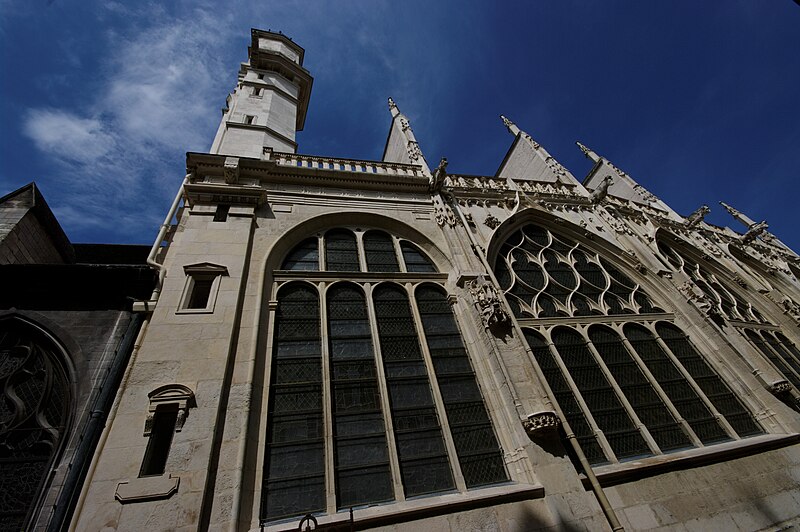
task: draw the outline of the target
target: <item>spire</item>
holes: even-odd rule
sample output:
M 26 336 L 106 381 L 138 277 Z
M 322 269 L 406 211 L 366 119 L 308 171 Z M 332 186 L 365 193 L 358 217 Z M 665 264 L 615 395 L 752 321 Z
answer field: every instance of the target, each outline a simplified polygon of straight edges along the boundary
M 598 162 L 600 160 L 600 156 L 598 155 L 592 150 L 580 142 L 576 140 L 576 144 L 584 155 L 586 157 L 594 162 Z
M 405 164 L 417 164 L 421 165 L 425 174 L 430 176 L 430 170 L 419 146 L 407 117 L 400 111 L 393 98 L 389 97 L 388 102 L 389 109 L 392 116 L 392 123 L 382 159 L 383 161 L 400 163 Z
M 754 225 L 756 222 L 745 215 L 736 209 L 725 203 L 720 201 L 720 205 L 732 216 L 737 220 L 742 223 L 748 228 Z

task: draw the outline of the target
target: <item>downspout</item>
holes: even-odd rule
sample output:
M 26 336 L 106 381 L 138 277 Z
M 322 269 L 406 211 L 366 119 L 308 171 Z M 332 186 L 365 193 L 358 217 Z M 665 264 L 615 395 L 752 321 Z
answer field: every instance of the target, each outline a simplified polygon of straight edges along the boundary
M 623 531 L 624 527 L 620 523 L 612 506 L 608 500 L 594 472 L 565 416 L 557 404 L 553 403 L 553 407 L 557 410 L 567 438 L 581 465 L 597 500 L 613 531 Z M 471 246 L 483 265 L 498 293 L 502 294 L 499 283 L 485 256 L 470 230 L 467 230 Z M 442 191 L 442 195 L 447 197 L 457 213 L 464 227 L 468 228 L 469 226 L 458 203 L 451 193 Z M 512 323 L 521 340 L 524 336 L 515 318 Z
M 159 250 L 174 217 L 184 193 L 184 187 L 189 181 L 189 179 L 192 174 L 188 173 L 183 180 L 167 215 L 159 230 L 157 237 L 146 260 L 147 264 L 153 268 L 158 272 L 158 278 L 153 292 L 151 296 L 151 301 L 158 301 L 160 293 L 166 273 L 166 269 L 163 264 L 156 262 L 155 258 Z
M 74 454 L 75 460 L 70 465 L 60 494 L 55 505 L 54 511 L 47 528 L 48 532 L 55 532 L 63 530 L 71 517 L 80 493 L 80 487 L 91 464 L 91 458 L 104 428 L 126 365 L 134 346 L 134 341 L 141 329 L 143 320 L 141 314 L 135 312 L 116 350 L 107 375 L 100 386 L 100 390 L 92 406 L 90 416 L 80 437 L 80 441 Z

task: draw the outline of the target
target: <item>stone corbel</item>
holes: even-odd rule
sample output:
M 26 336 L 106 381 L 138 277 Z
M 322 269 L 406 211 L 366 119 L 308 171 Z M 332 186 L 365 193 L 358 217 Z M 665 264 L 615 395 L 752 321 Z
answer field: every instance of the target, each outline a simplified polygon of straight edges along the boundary
M 509 316 L 502 307 L 501 300 L 493 285 L 488 282 L 481 273 L 480 275 L 468 282 L 467 286 L 473 298 L 476 307 L 479 312 L 484 325 L 487 330 L 507 325 L 510 321 Z
M 792 385 L 786 380 L 779 380 L 771 383 L 770 388 L 771 393 L 775 395 L 783 394 L 792 390 Z
M 226 157 L 224 164 L 224 179 L 227 184 L 236 184 L 239 179 L 240 170 L 238 157 Z
M 543 411 L 527 415 L 527 419 L 521 421 L 529 438 L 533 441 L 540 441 L 545 438 L 551 437 L 557 434 L 558 429 L 561 424 L 561 420 L 555 412 L 551 411 Z

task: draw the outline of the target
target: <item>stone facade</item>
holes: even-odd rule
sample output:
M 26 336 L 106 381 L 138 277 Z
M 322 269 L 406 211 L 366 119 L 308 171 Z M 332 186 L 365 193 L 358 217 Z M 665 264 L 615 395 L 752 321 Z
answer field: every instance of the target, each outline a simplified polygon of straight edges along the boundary
M 303 50 L 283 35 L 253 29 L 248 62 L 243 63 L 210 154 L 187 154 L 187 177 L 178 195 L 185 201 L 158 255 L 163 281 L 152 298 L 133 307 L 149 316 L 140 347 L 118 392 L 118 405 L 101 439 L 71 524 L 74 530 L 295 530 L 306 512 L 322 527 L 398 530 L 465 530 L 608 529 L 620 524 L 631 529 L 751 530 L 797 523 L 800 502 L 800 422 L 796 384 L 800 379 L 798 317 L 800 258 L 759 225 L 746 220 L 745 235 L 703 222 L 704 209 L 685 218 L 611 163 L 581 144 L 595 167 L 580 182 L 529 135 L 504 118 L 513 143 L 495 176 L 448 175 L 444 159 L 432 173 L 408 120 L 390 98 L 391 126 L 382 161 L 353 160 L 296 154 L 294 141 L 307 107 L 312 78 L 302 66 Z M 390 495 L 373 502 L 363 486 L 350 486 L 361 504 L 344 505 L 337 403 L 334 290 L 353 286 L 363 301 L 365 332 L 361 340 L 378 358 L 371 360 L 385 460 Z M 444 465 L 451 487 L 416 497 L 413 482 L 439 482 L 410 475 L 398 423 L 389 353 L 380 294 L 404 293 L 422 364 Z M 319 415 L 319 438 L 297 437 L 311 427 L 287 429 L 288 446 L 275 434 L 283 384 L 280 361 L 288 338 L 275 332 L 290 319 L 288 290 L 297 288 L 316 301 L 298 321 L 312 324 L 304 345 L 321 365 L 306 397 L 317 397 L 305 419 Z M 467 438 L 453 412 L 469 381 L 476 383 L 486 420 L 480 428 L 502 458 L 494 483 L 471 476 Z M 449 350 L 468 354 L 457 376 L 443 372 L 435 342 L 448 317 L 427 321 L 420 289 L 443 294 L 457 325 Z M 321 490 L 283 501 L 281 468 Z M 142 474 L 159 448 L 165 461 L 155 474 Z M 165 431 L 156 428 L 160 412 L 179 412 Z M 312 445 L 322 450 L 303 462 L 295 448 Z M 392 267 L 376 268 L 379 244 Z M 351 267 L 333 267 L 345 254 L 355 261 Z M 166 435 L 167 447 L 156 447 L 154 434 Z

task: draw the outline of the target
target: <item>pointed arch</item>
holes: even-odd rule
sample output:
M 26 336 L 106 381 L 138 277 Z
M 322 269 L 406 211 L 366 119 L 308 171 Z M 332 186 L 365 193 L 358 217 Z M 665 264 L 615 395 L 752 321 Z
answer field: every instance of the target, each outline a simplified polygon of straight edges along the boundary
M 0 464 L 0 488 L 5 493 L 13 493 L 15 497 L 6 497 L 0 505 L 0 521 L 10 529 L 26 529 L 33 516 L 39 500 L 47 487 L 48 473 L 66 442 L 73 416 L 74 402 L 73 380 L 69 357 L 60 343 L 42 327 L 28 318 L 13 314 L 7 314 L 0 319 Z

